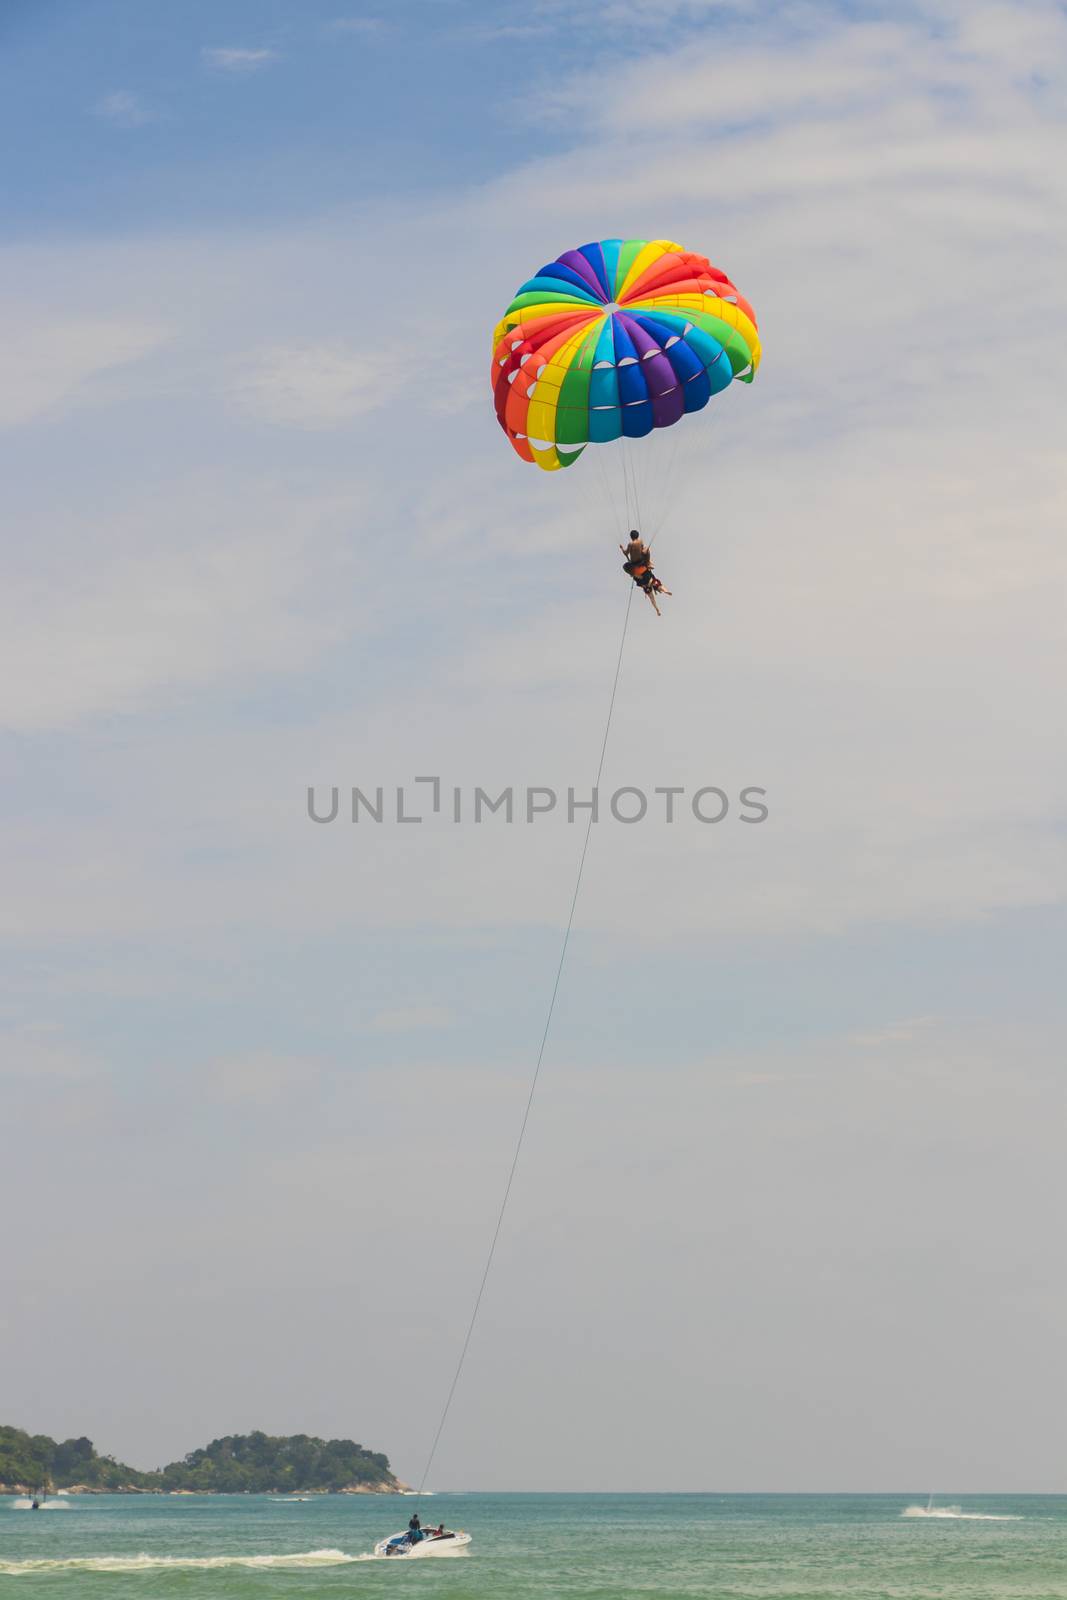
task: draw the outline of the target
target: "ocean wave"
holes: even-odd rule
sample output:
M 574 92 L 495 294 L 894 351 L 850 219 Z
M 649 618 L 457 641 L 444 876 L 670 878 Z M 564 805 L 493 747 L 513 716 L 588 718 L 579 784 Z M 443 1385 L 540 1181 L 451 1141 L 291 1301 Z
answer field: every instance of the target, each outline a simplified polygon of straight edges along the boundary
M 964 1511 L 960 1506 L 929 1507 L 920 1505 L 910 1505 L 902 1511 L 901 1516 L 907 1518 L 937 1520 L 1004 1521 L 1023 1520 L 1019 1515 Z
M 235 1568 L 258 1570 L 295 1570 L 337 1566 L 379 1559 L 370 1554 L 353 1555 L 338 1549 L 326 1548 L 295 1554 L 278 1554 L 207 1556 L 155 1556 L 145 1553 L 139 1555 L 29 1559 L 24 1561 L 0 1561 L 0 1576 L 19 1576 L 40 1573 L 74 1572 L 131 1573 L 159 1570 L 213 1570 Z

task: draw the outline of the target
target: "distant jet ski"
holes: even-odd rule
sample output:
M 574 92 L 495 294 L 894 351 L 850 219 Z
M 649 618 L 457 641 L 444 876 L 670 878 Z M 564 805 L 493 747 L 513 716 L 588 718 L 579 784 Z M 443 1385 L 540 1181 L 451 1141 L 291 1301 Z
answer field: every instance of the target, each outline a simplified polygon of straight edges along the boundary
M 443 1526 L 438 1529 L 417 1530 L 420 1537 L 413 1538 L 411 1529 L 381 1539 L 374 1547 L 374 1555 L 381 1557 L 420 1558 L 434 1556 L 449 1556 L 465 1553 L 471 1542 L 471 1535 L 465 1532 L 445 1530 Z

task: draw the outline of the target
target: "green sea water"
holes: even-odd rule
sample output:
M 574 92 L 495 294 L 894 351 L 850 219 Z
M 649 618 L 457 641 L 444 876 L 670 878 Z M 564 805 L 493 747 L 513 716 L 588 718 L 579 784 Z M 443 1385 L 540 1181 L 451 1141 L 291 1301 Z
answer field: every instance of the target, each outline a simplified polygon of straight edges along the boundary
M 0 1499 L 0 1593 L 42 1600 L 170 1600 L 296 1599 L 303 1596 L 429 1597 L 433 1600 L 609 1600 L 690 1600 L 1067 1600 L 1067 1497 L 958 1497 L 960 1514 L 919 1515 L 925 1496 L 518 1495 L 436 1495 L 423 1503 L 424 1519 L 471 1532 L 470 1554 L 442 1560 L 374 1560 L 369 1554 L 375 1540 L 406 1525 L 412 1502 L 390 1497 L 321 1497 L 301 1504 L 270 1497 L 73 1497 L 37 1514 Z

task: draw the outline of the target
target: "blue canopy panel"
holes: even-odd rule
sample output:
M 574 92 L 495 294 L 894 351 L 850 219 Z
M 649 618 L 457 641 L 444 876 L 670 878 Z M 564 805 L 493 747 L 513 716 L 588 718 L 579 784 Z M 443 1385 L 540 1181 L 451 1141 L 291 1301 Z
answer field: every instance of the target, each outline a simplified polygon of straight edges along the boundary
M 618 371 L 619 394 L 621 403 L 625 405 L 648 399 L 648 391 L 640 365 L 640 354 L 622 318 L 613 316 L 615 358 Z
M 633 438 L 646 437 L 654 428 L 670 426 L 684 414 L 700 410 L 733 379 L 733 371 L 724 347 L 711 335 L 691 324 L 682 313 L 660 312 L 654 314 L 625 314 L 607 316 L 599 333 L 590 374 L 588 401 L 589 442 L 606 443 L 623 436 Z M 639 331 L 632 335 L 626 321 Z M 605 272 L 614 270 L 606 259 Z
M 679 420 L 684 412 L 684 396 L 676 374 L 662 347 L 671 336 L 670 330 L 654 319 L 620 314 L 632 341 L 639 360 L 644 388 L 652 407 L 652 426 L 658 428 L 668 427 Z
M 653 430 L 653 414 L 648 385 L 641 363 L 640 354 L 622 318 L 614 317 L 615 326 L 614 337 L 617 364 L 619 397 L 622 410 L 622 431 L 624 436 L 632 438 L 645 436 Z
M 608 288 L 608 300 L 614 299 L 614 288 L 623 241 L 619 239 L 600 240 L 600 246 L 603 255 L 606 281 Z
M 623 436 L 631 438 L 645 437 L 653 431 L 654 423 L 653 405 L 650 399 L 642 402 L 633 402 L 625 404 L 622 409 Z
M 567 250 L 559 257 L 557 264 L 573 271 L 584 281 L 593 294 L 594 298 L 603 303 L 609 296 L 604 295 L 597 270 L 587 256 L 578 250 Z
M 595 275 L 606 301 L 611 301 L 613 297 L 613 278 L 609 279 L 607 275 L 603 250 L 600 243 L 596 242 L 583 245 L 579 248 L 579 254 L 587 260 Z
M 684 412 L 689 413 L 703 408 L 708 402 L 713 391 L 712 384 L 702 356 L 709 356 L 714 366 L 724 352 L 710 336 L 700 334 L 706 342 L 699 353 L 686 338 L 686 329 L 692 326 L 684 315 L 667 312 L 657 312 L 655 316 L 643 315 L 634 318 L 649 335 L 658 341 L 681 387 Z M 712 354 L 716 348 L 720 356 Z
M 686 413 L 694 412 L 706 406 L 710 400 L 712 391 L 707 370 L 700 366 L 699 371 L 684 384 L 684 400 Z
M 619 410 L 619 388 L 614 336 L 614 318 L 607 316 L 600 331 L 594 355 L 588 394 L 588 425 L 590 441 L 599 443 L 608 442 L 619 437 L 622 430 L 621 416 Z
M 592 306 L 599 303 L 589 284 L 569 268 L 562 266 L 558 263 L 552 263 L 540 270 L 536 277 L 524 283 L 517 294 L 521 295 L 538 292 L 559 294 L 561 284 L 566 284 L 569 293 L 588 301 Z
M 607 443 L 619 438 L 622 433 L 622 416 L 620 408 L 617 404 L 613 406 L 605 406 L 598 408 L 590 408 L 588 423 L 590 443 Z
M 684 335 L 685 343 L 696 352 L 707 372 L 711 394 L 718 393 L 730 384 L 733 377 L 733 371 L 728 357 L 722 345 L 711 335 L 692 325 Z
M 616 365 L 615 333 L 615 320 L 613 316 L 606 316 L 600 330 L 594 357 L 594 368 L 606 363 L 612 366 Z

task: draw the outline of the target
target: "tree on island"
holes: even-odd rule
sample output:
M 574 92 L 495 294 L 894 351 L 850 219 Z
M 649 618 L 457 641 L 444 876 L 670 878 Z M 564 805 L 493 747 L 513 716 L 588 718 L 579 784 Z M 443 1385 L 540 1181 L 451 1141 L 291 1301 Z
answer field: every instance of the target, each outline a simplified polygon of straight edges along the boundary
M 274 1437 L 258 1431 L 248 1435 L 227 1436 L 213 1441 L 206 1448 L 192 1451 L 181 1461 L 162 1469 L 161 1486 L 166 1489 L 210 1489 L 223 1492 L 268 1492 L 278 1490 L 335 1490 L 376 1485 L 396 1486 L 386 1457 L 350 1440 L 324 1440 L 306 1435 Z
M 83 1486 L 99 1490 L 139 1489 L 143 1491 L 256 1492 L 372 1490 L 395 1491 L 399 1486 L 386 1456 L 347 1439 L 326 1440 L 306 1435 L 270 1436 L 260 1431 L 220 1438 L 155 1472 L 142 1472 L 97 1453 L 89 1438 L 68 1439 L 60 1443 L 44 1435 L 32 1436 L 18 1428 L 0 1426 L 0 1489 Z

